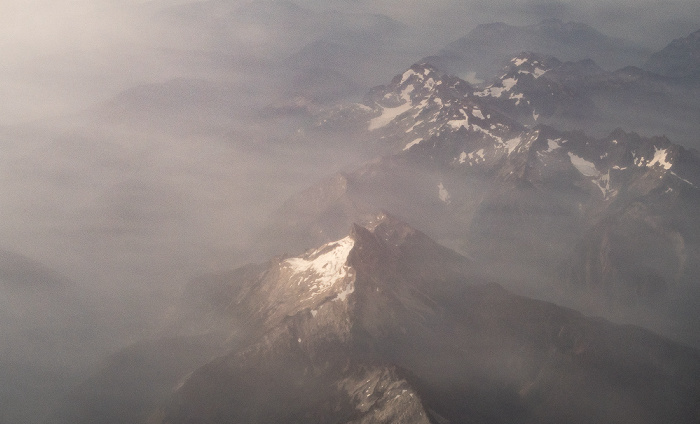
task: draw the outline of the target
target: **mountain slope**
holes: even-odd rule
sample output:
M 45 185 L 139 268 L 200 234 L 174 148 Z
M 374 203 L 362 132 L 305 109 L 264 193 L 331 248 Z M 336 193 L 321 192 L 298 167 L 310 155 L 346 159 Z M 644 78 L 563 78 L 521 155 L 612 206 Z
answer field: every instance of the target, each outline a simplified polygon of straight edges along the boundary
M 663 49 L 653 54 L 643 67 L 648 71 L 675 78 L 698 78 L 700 75 L 700 29 L 687 37 L 674 40 L 667 46 Z
M 604 71 L 589 59 L 575 62 L 562 62 L 552 56 L 526 52 L 513 57 L 497 78 L 488 81 L 488 85 L 476 93 L 490 108 L 498 110 L 526 125 L 544 123 L 562 129 L 583 129 L 591 135 L 602 136 L 619 127 L 645 134 L 665 134 L 677 142 L 689 146 L 697 146 L 698 140 L 696 135 L 699 130 L 696 120 L 691 117 L 700 107 L 697 100 L 698 84 L 688 79 L 671 78 L 655 74 L 630 66 L 611 72 Z
M 365 227 L 355 226 L 350 236 L 293 258 L 272 261 L 247 293 L 233 298 L 233 309 L 258 323 L 246 346 L 197 370 L 175 394 L 157 422 L 348 422 L 564 422 L 694 422 L 700 413 L 695 402 L 700 388 L 700 355 L 641 329 L 611 325 L 550 304 L 515 296 L 473 274 L 472 262 L 432 242 L 427 236 L 384 214 Z
M 121 350 L 105 359 L 93 373 L 66 392 L 48 416 L 39 422 L 50 424 L 127 423 L 148 423 L 153 409 L 166 399 L 170 394 L 191 372 L 225 351 L 221 347 L 221 340 L 202 335 L 193 337 L 165 337 L 154 340 L 142 340 Z
M 604 304 L 594 312 L 625 321 L 638 322 L 619 311 L 651 309 L 672 321 L 693 325 L 693 312 L 700 303 L 694 278 L 700 240 L 695 230 L 700 182 L 700 160 L 696 152 L 677 145 L 662 137 L 647 138 L 617 130 L 597 139 L 580 132 L 563 132 L 547 126 L 524 127 L 498 111 L 498 96 L 484 95 L 454 77 L 443 76 L 430 65 L 418 64 L 393 79 L 390 85 L 375 88 L 363 103 L 337 108 L 319 118 L 318 124 L 332 129 L 335 124 L 352 122 L 356 129 L 374 137 L 387 154 L 352 171 L 345 171 L 291 198 L 272 218 L 272 223 L 259 239 L 276 241 L 268 250 L 272 255 L 337 239 L 352 222 L 361 222 L 377 210 L 397 211 L 441 242 L 475 259 L 490 277 L 523 294 L 586 308 Z M 543 79 L 549 74 L 548 63 L 559 63 L 529 55 L 514 60 L 513 84 L 506 87 L 494 85 L 486 90 L 501 89 L 501 98 L 514 104 L 528 100 L 516 89 L 522 79 L 549 87 L 561 86 Z M 689 343 L 697 343 L 689 329 L 680 334 L 670 329 L 663 319 L 653 327 Z M 612 245 L 591 238 L 612 224 L 621 234 Z M 605 264 L 607 271 L 593 271 L 599 262 L 583 259 L 611 256 L 617 258 Z M 683 314 L 677 312 L 679 298 L 689 305 Z M 582 74 L 598 75 L 594 66 Z M 656 281 L 653 291 L 642 281 Z M 635 221 L 641 225 L 623 225 Z
M 0 249 L 0 340 L 0 378 L 3 382 L 0 392 L 0 422 L 40 422 L 91 370 L 101 356 L 119 347 L 124 340 L 134 335 L 140 323 L 136 317 L 127 316 L 123 302 L 112 302 L 108 305 L 98 304 L 95 291 L 80 285 L 42 263 L 16 252 Z

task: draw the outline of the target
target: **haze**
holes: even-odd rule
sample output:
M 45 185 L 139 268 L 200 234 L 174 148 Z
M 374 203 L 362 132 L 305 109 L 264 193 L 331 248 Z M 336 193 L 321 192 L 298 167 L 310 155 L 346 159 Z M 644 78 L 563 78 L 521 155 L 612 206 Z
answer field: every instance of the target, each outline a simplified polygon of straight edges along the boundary
M 38 351 L 30 360 L 43 361 L 48 368 L 69 370 L 65 381 L 73 382 L 107 353 L 157 331 L 186 283 L 203 273 L 227 270 L 251 260 L 264 260 L 246 248 L 267 217 L 291 195 L 339 169 L 351 169 L 378 153 L 355 148 L 347 139 L 308 139 L 296 131 L 305 122 L 298 114 L 278 112 L 313 103 L 313 108 L 362 97 L 370 87 L 386 83 L 413 63 L 465 35 L 478 24 L 499 21 L 517 25 L 536 24 L 547 17 L 584 22 L 610 36 L 621 38 L 651 52 L 700 28 L 700 1 L 467 1 L 346 0 L 252 1 L 120 0 L 0 0 L 0 205 L 0 246 L 8 272 L 0 273 L 1 289 L 40 279 L 49 284 L 64 284 L 81 293 L 96 322 L 90 344 L 63 342 L 56 356 L 43 354 L 42 335 L 27 342 L 27 333 L 39 328 L 62 328 L 75 341 L 73 318 L 83 320 L 66 302 L 29 321 L 25 318 L 45 305 L 21 290 L 6 290 L 1 300 L 5 308 L 0 336 L 14 345 L 5 362 L 28 361 L 27 352 Z M 57 332 L 49 338 L 51 343 L 63 336 Z

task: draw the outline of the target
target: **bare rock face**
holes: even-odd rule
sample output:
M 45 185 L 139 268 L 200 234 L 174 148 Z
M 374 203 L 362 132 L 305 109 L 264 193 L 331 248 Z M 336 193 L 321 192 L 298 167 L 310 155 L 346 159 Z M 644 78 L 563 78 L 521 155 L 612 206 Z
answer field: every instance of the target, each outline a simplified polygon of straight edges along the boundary
M 360 412 L 361 417 L 349 422 L 353 424 L 367 424 L 381 422 L 398 422 L 405 423 L 426 424 L 430 422 L 418 395 L 406 380 L 398 378 L 396 371 L 390 368 L 369 368 L 353 377 L 344 378 L 338 384 L 350 397 L 355 409 Z

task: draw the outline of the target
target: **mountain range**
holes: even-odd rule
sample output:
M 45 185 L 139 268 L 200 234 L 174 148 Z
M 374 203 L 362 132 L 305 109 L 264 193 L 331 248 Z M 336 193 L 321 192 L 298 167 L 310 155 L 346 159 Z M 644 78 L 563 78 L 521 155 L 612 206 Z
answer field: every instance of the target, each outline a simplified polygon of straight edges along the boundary
M 479 25 L 465 36 L 454 41 L 441 50 L 437 55 L 429 56 L 426 60 L 451 73 L 465 76 L 472 73 L 473 77 L 488 78 L 495 73 L 513 57 L 523 51 L 535 51 L 542 54 L 555 56 L 567 61 L 574 61 L 590 59 L 599 63 L 606 69 L 614 69 L 627 65 L 641 66 L 650 52 L 630 42 L 608 36 L 581 22 L 565 22 L 559 19 L 554 18 L 544 20 L 534 25 L 518 26 L 499 22 Z
M 60 422 L 123 422 L 127 420 L 162 423 L 273 422 L 513 422 L 696 422 L 698 415 L 700 353 L 638 328 L 617 325 L 548 303 L 515 295 L 480 275 L 472 261 L 444 247 L 391 215 L 382 212 L 361 225 L 354 225 L 348 235 L 294 257 L 278 257 L 256 267 L 238 270 L 222 284 L 222 279 L 198 280 L 187 300 L 209 314 L 209 329 L 228 335 L 231 350 L 202 365 L 177 359 L 183 351 L 202 358 L 211 353 L 200 346 L 193 350 L 193 339 L 174 344 L 168 352 L 163 341 L 153 353 L 152 367 L 143 367 L 142 355 L 129 350 L 74 394 Z M 163 373 L 130 387 L 147 396 L 115 391 L 115 376 L 125 376 L 125 360 L 135 369 L 156 369 Z M 161 381 L 176 381 L 182 379 L 169 394 L 160 387 Z M 171 369 L 163 361 L 179 365 Z
M 580 24 L 549 20 L 525 28 L 498 23 L 479 26 L 469 34 L 368 91 L 360 101 L 351 94 L 364 84 L 357 76 L 384 72 L 369 66 L 351 77 L 340 71 L 370 47 L 361 29 L 372 28 L 370 42 L 397 40 L 406 28 L 381 16 L 352 16 L 350 28 L 311 28 L 290 38 L 299 51 L 283 60 L 285 68 L 319 76 L 306 84 L 287 86 L 288 98 L 246 115 L 262 127 L 275 124 L 276 141 L 289 149 L 326 142 L 318 150 L 345 143 L 373 158 L 330 175 L 294 195 L 267 217 L 240 257 L 255 259 L 250 264 L 193 279 L 169 311 L 159 332 L 112 355 L 71 390 L 44 421 L 50 423 L 256 423 L 279 422 L 360 423 L 559 423 L 696 423 L 700 418 L 700 289 L 696 277 L 700 271 L 700 162 L 698 124 L 697 32 L 654 54 Z M 171 123 L 182 119 L 207 120 L 247 109 L 226 104 L 235 91 L 209 81 L 184 79 L 134 88 L 88 112 L 98 122 Z M 157 19 L 186 21 L 214 53 L 227 46 L 208 43 L 219 30 L 238 43 L 235 24 L 311 25 L 321 18 L 288 2 L 257 2 L 238 10 L 226 2 L 209 1 L 169 9 Z M 0 263 L 0 276 L 12 276 L 14 262 Z M 329 32 L 337 35 L 326 45 L 313 38 Z M 338 92 L 323 96 L 324 87 L 338 84 Z M 38 281 L 51 273 L 37 266 Z M 274 21 L 278 13 L 293 21 Z M 334 59 L 320 68 L 321 57 Z
M 673 143 L 664 137 L 644 137 L 618 129 L 599 139 L 578 131 L 562 131 L 537 122 L 533 105 L 541 101 L 532 91 L 515 89 L 520 82 L 510 74 L 531 81 L 545 78 L 547 62 L 527 54 L 512 59 L 518 69 L 480 92 L 464 81 L 440 72 L 428 64 L 419 64 L 369 93 L 363 104 L 353 104 L 321 114 L 314 125 L 325 130 L 340 122 L 371 134 L 387 153 L 353 171 L 340 173 L 292 198 L 280 209 L 261 241 L 278 234 L 276 248 L 285 249 L 295 245 L 312 245 L 337 237 L 345 227 L 378 209 L 397 211 L 441 242 L 479 260 L 496 281 L 508 280 L 522 293 L 561 302 L 568 298 L 574 307 L 595 307 L 590 312 L 620 318 L 626 309 L 662 311 L 660 323 L 675 316 L 667 331 L 694 345 L 696 331 L 685 326 L 692 325 L 700 300 L 695 282 L 698 240 L 696 227 L 700 162 L 696 151 Z M 507 116 L 508 105 L 534 112 Z M 571 110 L 587 113 L 574 105 Z

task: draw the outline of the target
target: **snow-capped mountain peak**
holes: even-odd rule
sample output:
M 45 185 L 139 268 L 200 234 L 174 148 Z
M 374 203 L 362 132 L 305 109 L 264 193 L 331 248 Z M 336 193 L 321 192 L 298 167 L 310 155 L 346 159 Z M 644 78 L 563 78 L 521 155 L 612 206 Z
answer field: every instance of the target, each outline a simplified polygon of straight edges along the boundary
M 521 126 L 485 105 L 473 92 L 473 87 L 468 83 L 456 77 L 442 73 L 430 65 L 424 63 L 414 65 L 402 74 L 396 76 L 389 85 L 373 88 L 365 99 L 364 105 L 373 111 L 367 115 L 366 130 L 377 135 L 387 143 L 396 147 L 397 151 L 407 151 L 418 145 L 434 145 L 447 135 L 460 133 L 460 138 L 471 136 L 487 139 L 492 143 L 500 144 L 505 140 L 513 138 L 513 133 L 521 130 Z
M 258 311 L 260 319 L 264 320 L 268 326 L 275 325 L 288 316 L 293 316 L 305 310 L 315 316 L 320 308 L 328 302 L 345 303 L 349 295 L 354 292 L 355 271 L 348 262 L 348 257 L 355 243 L 351 235 L 342 239 L 322 245 L 318 248 L 310 250 L 299 256 L 288 258 L 272 263 L 268 271 L 264 273 L 258 284 L 259 295 L 263 296 L 258 303 L 264 306 Z
M 328 297 L 332 293 L 336 294 L 336 299 L 344 300 L 349 292 L 353 292 L 352 281 L 353 272 L 347 263 L 348 256 L 354 244 L 354 240 L 349 236 L 337 241 L 326 244 L 320 248 L 306 253 L 302 257 L 290 258 L 282 262 L 282 271 L 290 273 L 288 278 L 292 285 L 296 284 L 304 293 L 310 295 L 303 300 L 308 300 Z M 347 287 L 343 287 L 341 283 L 347 283 Z
M 390 124 L 394 127 L 404 122 L 410 122 L 411 126 L 404 132 L 411 132 L 424 121 L 417 120 L 432 113 L 437 121 L 436 113 L 441 110 L 463 101 L 471 90 L 469 84 L 462 80 L 441 74 L 434 68 L 427 64 L 416 64 L 402 74 L 396 76 L 388 86 L 377 87 L 369 94 L 365 104 L 375 110 L 375 116 L 369 121 L 368 130 L 372 131 L 386 127 Z
M 512 69 L 517 71 L 518 74 L 532 74 L 534 78 L 538 78 L 561 63 L 558 60 L 549 56 L 543 56 L 528 52 L 524 52 L 510 60 L 513 66 Z
M 554 57 L 541 55 L 529 52 L 525 52 L 511 59 L 509 66 L 505 67 L 504 72 L 498 79 L 483 90 L 473 93 L 480 97 L 486 97 L 507 98 L 515 101 L 515 105 L 518 106 L 523 98 L 523 93 L 519 90 L 512 90 L 521 80 L 526 81 L 533 79 L 537 79 L 549 71 L 561 65 L 560 61 Z

